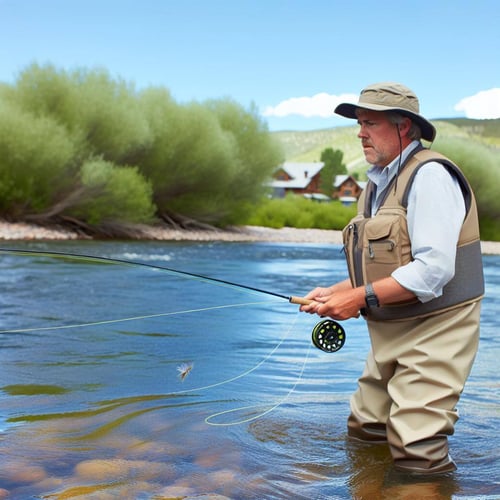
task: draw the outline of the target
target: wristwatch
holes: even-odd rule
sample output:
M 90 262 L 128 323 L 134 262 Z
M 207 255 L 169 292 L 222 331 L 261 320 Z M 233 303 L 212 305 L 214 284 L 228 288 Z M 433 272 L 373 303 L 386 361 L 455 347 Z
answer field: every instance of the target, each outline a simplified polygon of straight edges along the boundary
M 379 307 L 379 301 L 374 291 L 372 284 L 370 283 L 365 286 L 365 301 L 367 308 L 374 307 Z

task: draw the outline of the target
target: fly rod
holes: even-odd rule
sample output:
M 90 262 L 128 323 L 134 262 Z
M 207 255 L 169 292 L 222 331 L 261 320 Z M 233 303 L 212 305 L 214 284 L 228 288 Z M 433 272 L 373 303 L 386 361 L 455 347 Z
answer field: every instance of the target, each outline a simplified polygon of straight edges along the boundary
M 202 281 L 219 283 L 220 284 L 252 291 L 280 298 L 287 300 L 291 303 L 301 305 L 308 305 L 313 301 L 297 296 L 288 296 L 274 292 L 254 287 L 190 272 L 136 261 L 77 253 L 50 251 L 0 248 L 1 253 L 32 255 L 60 258 L 68 257 L 80 260 L 92 261 L 121 264 L 131 266 L 141 266 L 164 271 L 174 274 L 195 278 Z
M 312 300 L 297 296 L 290 296 L 246 285 L 225 280 L 163 266 L 122 259 L 69 252 L 46 251 L 38 250 L 14 249 L 0 247 L 0 253 L 19 255 L 31 255 L 55 258 L 73 258 L 79 260 L 90 261 L 131 266 L 140 266 L 168 272 L 172 274 L 194 278 L 202 281 L 214 283 L 247 290 L 279 298 L 286 300 L 290 303 L 300 305 L 308 305 L 312 303 Z M 326 352 L 334 352 L 340 349 L 344 345 L 345 339 L 345 332 L 342 326 L 334 320 L 324 320 L 317 324 L 313 331 L 312 336 L 313 344 L 318 348 Z

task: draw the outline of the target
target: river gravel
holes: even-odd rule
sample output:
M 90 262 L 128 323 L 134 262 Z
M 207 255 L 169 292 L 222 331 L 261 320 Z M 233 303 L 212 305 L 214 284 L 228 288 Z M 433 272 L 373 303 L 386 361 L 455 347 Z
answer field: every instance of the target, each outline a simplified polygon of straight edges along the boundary
M 243 226 L 225 230 L 183 230 L 154 226 L 136 225 L 134 229 L 139 239 L 161 241 L 245 241 L 254 242 L 258 241 L 279 242 L 330 244 L 338 244 L 342 243 L 341 231 L 334 230 L 284 228 L 278 229 L 256 226 Z M 0 220 L 0 240 L 21 240 L 25 241 L 36 240 L 75 240 L 83 238 L 77 232 L 62 228 L 50 228 L 24 223 L 8 223 Z M 483 254 L 489 254 L 500 255 L 500 242 L 481 241 Z

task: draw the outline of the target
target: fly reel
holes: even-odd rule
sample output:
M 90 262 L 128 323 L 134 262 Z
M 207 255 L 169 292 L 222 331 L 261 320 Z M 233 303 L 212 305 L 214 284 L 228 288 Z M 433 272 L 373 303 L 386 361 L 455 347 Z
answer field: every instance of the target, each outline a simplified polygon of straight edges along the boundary
M 337 322 L 333 320 L 327 319 L 318 323 L 314 328 L 312 332 L 312 341 L 314 346 L 325 352 L 331 353 L 339 350 L 343 347 L 346 337 L 344 328 Z

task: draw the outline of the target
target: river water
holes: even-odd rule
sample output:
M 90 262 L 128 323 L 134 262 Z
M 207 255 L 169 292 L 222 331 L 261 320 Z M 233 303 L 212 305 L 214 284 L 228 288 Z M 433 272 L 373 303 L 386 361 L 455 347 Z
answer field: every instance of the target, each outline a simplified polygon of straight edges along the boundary
M 337 353 L 324 353 L 311 345 L 311 331 L 319 319 L 302 313 L 282 298 L 175 273 L 155 266 L 193 273 L 250 286 L 286 296 L 304 294 L 316 285 L 327 285 L 345 276 L 344 258 L 338 245 L 255 243 L 93 242 L 18 242 L 3 247 L 50 252 L 68 252 L 141 263 L 137 265 L 46 255 L 0 253 L 0 498 L 92 499 L 230 498 L 235 499 L 463 499 L 500 498 L 498 478 L 499 431 L 498 376 L 499 347 L 497 310 L 500 297 L 500 256 L 484 256 L 487 295 L 483 302 L 480 351 L 459 405 L 460 418 L 449 444 L 459 471 L 444 478 L 418 480 L 394 475 L 388 450 L 383 445 L 357 446 L 346 440 L 346 420 L 349 410 L 349 397 L 362 370 L 369 340 L 362 318 L 345 322 L 347 344 Z

